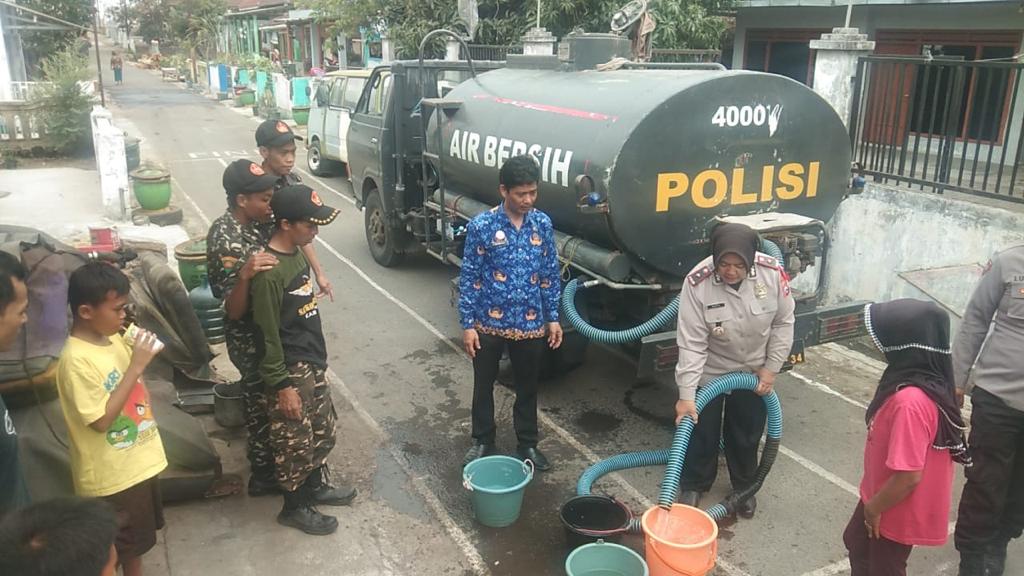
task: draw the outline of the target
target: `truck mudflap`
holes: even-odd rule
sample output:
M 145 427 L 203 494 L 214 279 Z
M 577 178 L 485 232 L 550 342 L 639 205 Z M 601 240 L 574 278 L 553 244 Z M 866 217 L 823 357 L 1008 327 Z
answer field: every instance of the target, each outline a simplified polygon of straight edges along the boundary
M 859 337 L 866 334 L 864 322 L 864 306 L 869 303 L 861 300 L 834 306 L 810 309 L 796 314 L 794 330 L 794 341 L 789 358 L 782 370 L 788 370 L 794 365 L 804 362 L 806 348 L 816 345 Z M 674 371 L 678 356 L 675 330 L 654 334 L 642 340 L 637 370 L 638 379 L 649 380 L 668 372 Z

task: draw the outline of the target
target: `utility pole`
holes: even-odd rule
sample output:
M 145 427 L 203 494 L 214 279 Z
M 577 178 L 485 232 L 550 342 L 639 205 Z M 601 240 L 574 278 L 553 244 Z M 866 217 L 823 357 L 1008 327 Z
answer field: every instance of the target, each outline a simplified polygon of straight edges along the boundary
M 101 64 L 100 51 L 98 40 L 98 16 L 99 10 L 98 3 L 94 3 L 94 9 L 93 24 L 92 28 L 95 54 L 98 76 L 98 87 L 100 94 L 101 106 L 105 108 L 105 97 L 103 81 L 103 69 Z

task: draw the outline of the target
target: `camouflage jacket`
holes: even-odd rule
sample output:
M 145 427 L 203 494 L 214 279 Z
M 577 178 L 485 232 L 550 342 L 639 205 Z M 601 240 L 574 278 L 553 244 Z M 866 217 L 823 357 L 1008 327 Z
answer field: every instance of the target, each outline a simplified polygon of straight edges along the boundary
M 239 273 L 249 256 L 268 245 L 272 228 L 260 223 L 241 224 L 229 210 L 213 222 L 207 235 L 207 266 L 209 282 L 214 295 L 219 298 L 225 298 L 236 285 Z M 228 353 L 232 362 L 243 375 L 257 373 L 262 355 L 262 337 L 252 319 L 250 310 L 240 320 L 225 320 L 225 334 Z
M 301 183 L 301 177 L 293 171 L 281 177 L 277 180 L 274 186 L 274 190 L 275 192 L 286 186 L 296 185 Z

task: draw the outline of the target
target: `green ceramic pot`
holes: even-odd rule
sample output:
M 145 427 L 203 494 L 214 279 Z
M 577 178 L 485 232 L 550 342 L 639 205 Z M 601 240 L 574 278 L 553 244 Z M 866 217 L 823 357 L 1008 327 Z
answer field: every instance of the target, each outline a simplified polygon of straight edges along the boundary
M 170 174 L 168 170 L 155 166 L 145 165 L 131 172 L 133 191 L 142 208 L 146 210 L 162 210 L 169 205 L 171 197 L 171 189 Z

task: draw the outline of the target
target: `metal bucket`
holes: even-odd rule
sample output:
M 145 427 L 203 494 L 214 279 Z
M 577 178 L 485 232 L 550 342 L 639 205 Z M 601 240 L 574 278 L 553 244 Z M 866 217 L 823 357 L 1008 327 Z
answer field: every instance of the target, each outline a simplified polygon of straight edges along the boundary
M 240 427 L 246 424 L 246 415 L 243 395 L 239 385 L 232 389 L 225 383 L 217 383 L 212 388 L 214 395 L 214 414 L 216 422 L 225 428 Z

